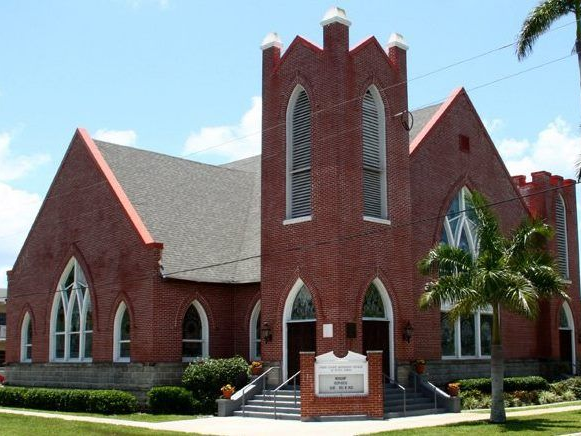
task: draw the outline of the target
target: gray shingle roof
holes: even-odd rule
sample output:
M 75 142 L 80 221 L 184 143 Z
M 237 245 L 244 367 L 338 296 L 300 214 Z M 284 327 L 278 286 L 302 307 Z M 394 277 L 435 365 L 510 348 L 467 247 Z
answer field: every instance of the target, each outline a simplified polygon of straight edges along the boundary
M 260 175 L 251 171 L 259 168 L 260 157 L 253 158 L 259 163 L 250 161 L 247 171 L 209 165 L 133 148 L 103 142 L 95 140 L 96 144 L 149 231 L 155 240 L 164 244 L 162 255 L 163 272 L 169 277 L 202 282 L 230 282 L 241 283 L 258 282 L 260 278 L 260 262 L 258 257 L 260 248 Z
M 201 282 L 252 283 L 260 281 L 260 155 L 219 166 L 209 165 L 157 153 L 95 140 L 96 144 L 155 241 L 163 243 L 162 259 L 163 271 L 168 277 Z M 435 105 L 413 112 L 414 124 L 410 134 L 411 142 L 435 113 L 440 105 Z

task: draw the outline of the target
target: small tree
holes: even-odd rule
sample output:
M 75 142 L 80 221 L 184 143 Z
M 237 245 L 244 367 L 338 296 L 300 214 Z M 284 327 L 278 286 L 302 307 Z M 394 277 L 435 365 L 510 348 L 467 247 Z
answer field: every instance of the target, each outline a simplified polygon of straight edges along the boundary
M 478 222 L 478 236 L 479 252 L 476 258 L 459 248 L 442 243 L 433 248 L 419 264 L 419 269 L 422 274 L 431 276 L 419 301 L 420 309 L 439 307 L 445 302 L 453 304 L 448 319 L 453 321 L 464 315 L 468 315 L 479 309 L 492 308 L 493 313 L 491 355 L 492 404 L 490 422 L 501 423 L 506 421 L 503 397 L 504 364 L 500 320 L 500 309 L 532 319 L 538 315 L 540 301 L 556 296 L 566 299 L 570 297 L 565 293 L 566 283 L 558 272 L 551 256 L 546 250 L 545 242 L 552 234 L 550 227 L 537 220 L 523 222 L 508 239 L 501 233 L 498 220 L 481 194 L 474 192 L 471 197 L 471 203 Z

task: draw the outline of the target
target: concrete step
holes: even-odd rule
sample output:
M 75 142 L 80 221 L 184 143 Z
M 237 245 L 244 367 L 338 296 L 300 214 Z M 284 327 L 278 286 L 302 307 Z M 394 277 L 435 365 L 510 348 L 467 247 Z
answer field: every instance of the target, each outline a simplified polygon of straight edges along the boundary
M 409 405 L 421 404 L 425 404 L 429 407 L 434 405 L 433 399 L 429 399 L 424 397 L 418 397 L 416 398 L 406 398 L 406 404 Z M 403 399 L 399 400 L 388 400 L 384 402 L 384 403 L 386 407 L 391 406 L 389 407 L 394 406 L 403 405 L 404 403 Z
M 247 401 L 248 406 L 249 405 L 261 405 L 274 407 L 274 401 L 272 400 L 265 400 L 255 399 L 257 398 Z M 298 400 L 296 403 L 292 400 L 290 401 L 280 401 L 277 397 L 277 407 L 296 407 L 300 408 L 301 406 L 301 401 Z
M 270 406 L 258 405 L 246 405 L 244 409 L 245 413 L 252 412 L 257 412 L 274 413 L 274 408 Z M 280 413 L 299 414 L 300 416 L 301 409 L 296 407 L 279 407 L 277 404 L 277 414 Z
M 284 402 L 293 402 L 294 404 L 295 396 L 293 395 L 285 395 L 277 394 L 276 396 L 277 404 L 279 401 Z M 264 401 L 274 401 L 274 395 L 266 394 L 259 394 L 254 397 L 254 399 Z M 296 397 L 297 402 L 300 401 L 300 397 L 298 394 Z
M 384 414 L 384 418 L 386 419 L 402 417 L 407 416 L 405 417 L 417 416 L 446 413 L 446 410 L 442 408 L 435 409 L 430 407 L 430 409 L 408 410 L 404 416 L 403 411 L 391 411 Z
M 241 416 L 258 418 L 275 419 L 274 412 L 246 412 L 243 416 L 243 412 L 240 410 L 234 411 L 234 416 Z M 276 419 L 293 420 L 300 420 L 300 413 L 278 413 L 277 411 Z
M 435 410 L 433 404 L 434 403 L 417 403 L 415 404 L 408 404 L 406 405 L 406 409 L 407 411 L 418 410 Z M 403 411 L 403 404 L 393 406 L 389 407 L 384 407 L 384 411 L 387 413 L 388 412 L 398 412 Z

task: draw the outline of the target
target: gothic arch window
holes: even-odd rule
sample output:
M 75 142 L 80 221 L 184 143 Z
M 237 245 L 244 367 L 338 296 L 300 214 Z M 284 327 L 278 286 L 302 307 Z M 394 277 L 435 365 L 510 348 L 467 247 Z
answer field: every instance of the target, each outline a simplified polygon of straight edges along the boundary
M 382 219 L 387 219 L 387 191 L 386 168 L 386 139 L 385 112 L 381 96 L 374 85 L 365 92 L 362 103 L 362 142 L 363 164 L 363 199 L 364 217 Z
M 90 294 L 85 275 L 77 260 L 73 258 L 66 267 L 62 275 L 55 294 L 51 315 L 50 336 L 51 347 L 50 351 L 51 361 L 68 362 L 92 361 L 92 335 L 93 331 L 92 318 L 92 307 Z
M 567 235 L 566 208 L 564 200 L 562 196 L 558 195 L 556 199 L 555 210 L 555 236 L 557 252 L 557 262 L 559 270 L 565 279 L 569 278 L 568 258 Z
M 294 300 L 292 308 L 291 313 L 290 321 L 316 321 L 316 314 L 312 296 L 310 292 L 307 287 L 303 284 L 296 296 Z
M 383 300 L 378 289 L 374 283 L 371 283 L 366 293 L 363 305 L 363 319 L 387 319 L 386 312 Z
M 32 339 L 33 335 L 32 328 L 32 320 L 28 311 L 24 317 L 22 322 L 21 329 L 21 362 L 32 362 Z
M 250 332 L 249 338 L 250 350 L 249 355 L 251 360 L 261 360 L 261 304 L 259 300 L 256 304 L 253 310 L 250 319 L 249 333 Z
M 287 134 L 287 214 L 286 219 L 306 218 L 311 216 L 311 150 L 312 146 L 311 137 L 311 106 L 307 92 L 298 84 L 291 96 L 287 110 L 286 128 Z
M 453 323 L 449 322 L 447 314 L 453 305 L 444 302 L 441 309 L 441 350 L 443 358 L 489 358 L 491 351 L 492 321 L 492 308 L 490 307 L 477 311 L 470 315 L 461 317 Z M 460 248 L 469 253 L 474 257 L 478 257 L 478 247 L 477 222 L 476 217 L 471 208 L 470 191 L 464 186 L 452 200 L 443 223 L 441 242 L 456 247 Z
M 208 356 L 208 344 L 208 322 L 206 314 L 201 304 L 196 299 L 189 307 L 185 314 L 182 326 L 182 361 L 187 362 L 194 361 Z
M 116 362 L 130 362 L 131 329 L 130 315 L 125 303 L 121 302 L 118 307 L 114 321 L 114 351 L 113 360 Z

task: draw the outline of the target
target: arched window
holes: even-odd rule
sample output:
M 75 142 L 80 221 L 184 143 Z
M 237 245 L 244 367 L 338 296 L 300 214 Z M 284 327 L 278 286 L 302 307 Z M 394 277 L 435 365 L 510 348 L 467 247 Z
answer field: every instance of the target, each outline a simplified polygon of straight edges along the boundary
M 194 361 L 201 358 L 208 357 L 208 324 L 207 317 L 203 308 L 198 301 L 194 301 L 189 307 L 184 317 L 182 328 L 182 360 L 185 362 Z
M 386 319 L 386 313 L 383 301 L 379 291 L 376 286 L 373 282 L 369 287 L 364 300 L 363 309 L 363 318 L 368 319 Z
M 30 314 L 27 312 L 24 317 L 22 322 L 21 331 L 21 362 L 32 362 L 32 338 L 33 334 L 32 329 L 32 320 Z
M 261 305 L 260 300 L 255 306 L 250 317 L 249 336 L 250 350 L 249 355 L 251 360 L 261 360 Z
M 301 288 L 296 296 L 292 308 L 290 321 L 316 321 L 316 316 L 315 309 L 311 294 L 307 287 L 303 284 Z
M 566 209 L 564 200 L 561 195 L 558 195 L 556 199 L 555 210 L 555 223 L 556 229 L 555 236 L 557 251 L 557 264 L 562 275 L 565 279 L 569 278 L 567 235 Z
M 492 317 L 492 308 L 480 310 L 469 316 L 462 316 L 453 323 L 449 322 L 447 313 L 451 308 L 451 304 L 443 304 L 441 316 L 441 349 L 443 358 L 490 357 L 491 349 Z M 472 208 L 470 199 L 471 195 L 469 190 L 464 186 L 453 199 L 444 220 L 442 232 L 441 242 L 467 251 L 474 257 L 478 256 L 477 220 Z
M 375 87 L 371 87 L 365 93 L 362 104 L 362 141 L 363 163 L 363 203 L 365 217 L 387 219 L 387 194 L 386 163 L 385 124 L 384 107 L 379 93 Z
M 297 86 L 292 94 L 287 111 L 287 219 L 306 217 L 311 216 L 311 108 L 309 99 L 305 91 L 301 86 Z
M 125 303 L 121 302 L 117 310 L 114 322 L 114 353 L 113 360 L 116 362 L 130 362 L 131 325 L 130 320 L 130 316 Z
M 51 318 L 51 360 L 68 362 L 91 361 L 92 357 L 92 309 L 90 293 L 85 276 L 77 260 L 72 258 L 61 277 L 53 302 Z

